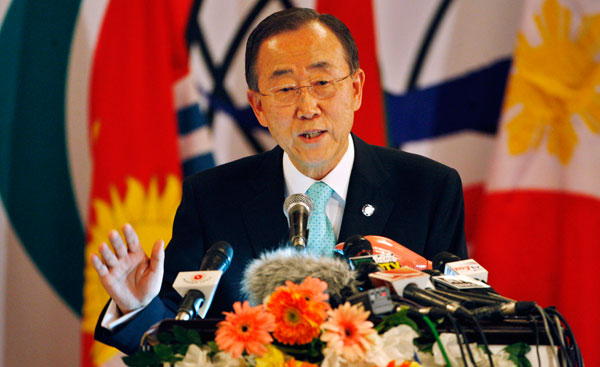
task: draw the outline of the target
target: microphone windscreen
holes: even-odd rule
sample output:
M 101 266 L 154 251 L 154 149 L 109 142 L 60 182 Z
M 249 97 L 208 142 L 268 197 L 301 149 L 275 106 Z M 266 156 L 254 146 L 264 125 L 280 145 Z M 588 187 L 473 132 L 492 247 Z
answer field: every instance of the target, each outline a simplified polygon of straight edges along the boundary
M 258 258 L 252 261 L 245 270 L 242 282 L 242 292 L 252 305 L 261 304 L 265 298 L 275 291 L 277 287 L 285 284 L 288 280 L 298 284 L 304 281 L 307 276 L 320 279 L 328 284 L 328 294 L 333 295 L 338 295 L 344 287 L 350 286 L 353 290 L 357 289 L 355 283 L 355 274 L 344 260 L 336 258 L 318 257 L 305 251 L 299 251 L 293 248 L 287 247 L 264 253 Z
M 288 217 L 290 212 L 296 210 L 296 208 L 302 207 L 307 210 L 308 216 L 312 212 L 313 206 L 312 200 L 306 194 L 300 193 L 296 193 L 298 194 L 293 194 L 287 197 L 283 205 L 284 214 Z

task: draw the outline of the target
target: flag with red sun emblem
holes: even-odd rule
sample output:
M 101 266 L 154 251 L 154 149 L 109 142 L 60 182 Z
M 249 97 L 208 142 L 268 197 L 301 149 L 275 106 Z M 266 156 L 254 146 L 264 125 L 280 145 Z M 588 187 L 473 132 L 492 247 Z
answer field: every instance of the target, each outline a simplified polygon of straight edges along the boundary
M 554 305 L 566 317 L 581 348 L 584 360 L 591 366 L 600 365 L 600 356 L 595 349 L 597 344 L 596 325 L 600 325 L 600 314 L 595 310 L 600 304 L 600 287 L 597 280 L 596 260 L 600 254 L 600 108 L 600 7 L 597 1 L 534 0 L 527 3 L 526 12 L 518 38 L 513 67 L 506 94 L 495 154 L 487 187 L 474 254 L 478 261 L 490 271 L 490 282 L 502 295 L 519 300 L 534 300 L 544 307 Z
M 141 244 L 148 254 L 156 239 L 170 240 L 173 217 L 181 197 L 181 168 L 177 135 L 178 131 L 175 108 L 174 88 L 177 81 L 188 73 L 188 58 L 185 32 L 191 1 L 111 0 L 108 4 L 98 38 L 91 75 L 90 94 L 89 135 L 93 166 L 87 235 L 83 319 L 83 366 L 98 366 L 120 357 L 116 350 L 94 341 L 93 334 L 95 323 L 108 298 L 89 260 L 90 254 L 98 252 L 99 245 L 107 240 L 108 231 L 121 228 L 126 223 L 131 223 L 139 235 Z

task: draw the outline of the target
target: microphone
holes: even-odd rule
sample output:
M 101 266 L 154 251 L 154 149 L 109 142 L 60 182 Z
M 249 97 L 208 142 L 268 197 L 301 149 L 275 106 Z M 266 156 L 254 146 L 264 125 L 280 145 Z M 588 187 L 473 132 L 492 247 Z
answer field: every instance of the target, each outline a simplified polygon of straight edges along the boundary
M 373 248 L 370 242 L 364 236 L 357 234 L 349 237 L 345 240 L 343 247 L 343 257 L 348 261 L 350 261 L 350 258 L 359 256 L 372 255 L 373 253 Z
M 308 219 L 313 209 L 313 204 L 311 199 L 307 195 L 300 193 L 296 194 L 293 194 L 287 197 L 283 205 L 283 210 L 288 220 L 289 230 L 289 241 L 295 248 L 302 249 L 306 247 L 308 240 L 308 229 L 307 227 Z
M 279 286 L 284 284 L 288 280 L 298 284 L 305 280 L 307 276 L 318 278 L 328 284 L 328 292 L 331 297 L 341 298 L 341 292 L 357 292 L 355 274 L 344 260 L 336 258 L 318 257 L 313 254 L 297 251 L 289 246 L 260 254 L 259 258 L 252 261 L 244 271 L 241 290 L 252 305 L 259 304 Z
M 528 315 L 537 311 L 536 303 L 529 301 L 521 301 L 517 302 L 510 302 L 499 305 L 480 307 L 472 310 L 473 315 L 478 319 L 485 319 L 487 320 L 500 319 L 510 315 L 523 316 Z
M 451 300 L 427 290 L 419 288 L 417 284 L 413 283 L 409 283 L 404 289 L 402 293 L 402 297 L 409 299 L 423 305 L 437 307 L 444 309 L 464 319 L 471 319 L 472 315 L 470 311 L 455 301 Z
M 173 287 L 183 298 L 176 315 L 175 320 L 191 320 L 196 316 L 205 317 L 212 300 L 222 274 L 226 271 L 231 263 L 233 252 L 232 246 L 227 241 L 219 241 L 212 245 L 203 257 L 199 271 L 185 272 L 180 272 L 177 276 L 174 282 Z
M 433 265 L 433 269 L 437 270 L 443 273 L 445 269 L 445 265 L 450 262 L 458 261 L 462 260 L 458 256 L 449 252 L 445 251 L 438 253 L 433 257 L 432 261 Z
M 373 261 L 372 262 L 388 264 L 388 268 L 396 268 L 404 265 L 419 270 L 432 269 L 432 263 L 420 255 L 400 244 L 386 237 L 372 235 L 368 235 L 363 237 L 369 241 L 373 250 L 373 255 L 366 255 L 352 260 L 355 265 L 360 260 L 368 260 L 367 258 L 372 257 Z M 336 245 L 336 250 L 339 252 L 345 252 L 344 248 L 347 243 L 343 243 Z M 392 263 L 378 259 L 389 258 L 393 258 L 395 259 Z
M 389 270 L 368 275 L 376 286 L 383 285 L 389 285 L 394 292 L 400 296 L 411 300 L 425 306 L 432 306 L 442 308 L 454 314 L 459 317 L 467 318 L 471 318 L 470 312 L 459 303 L 434 292 L 423 288 L 431 288 L 431 283 L 428 275 L 412 268 L 403 266 L 399 269 Z
M 442 272 L 446 275 L 464 275 L 480 281 L 487 282 L 488 276 L 488 271 L 473 259 L 468 259 L 462 260 L 457 256 L 448 252 L 442 252 L 435 255 L 433 259 L 434 268 Z

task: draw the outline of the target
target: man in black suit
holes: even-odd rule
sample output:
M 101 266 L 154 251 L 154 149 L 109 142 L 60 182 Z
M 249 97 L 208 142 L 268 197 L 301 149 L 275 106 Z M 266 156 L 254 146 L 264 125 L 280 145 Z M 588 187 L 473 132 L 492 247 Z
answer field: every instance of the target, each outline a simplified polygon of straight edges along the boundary
M 92 261 L 112 300 L 101 315 L 96 331 L 96 339 L 130 353 L 135 350 L 144 331 L 157 321 L 173 316 L 180 299 L 171 286 L 178 272 L 197 270 L 207 248 L 217 241 L 226 240 L 234 246 L 234 261 L 222 278 L 208 317 L 218 317 L 222 311 L 229 311 L 233 302 L 240 299 L 239 283 L 245 266 L 264 251 L 278 247 L 287 237 L 287 223 L 281 208 L 286 195 L 305 191 L 315 182 L 324 182 L 333 192 L 327 202 L 327 229 L 340 241 L 354 234 L 386 236 L 429 258 L 442 251 L 449 251 L 466 258 L 463 204 L 461 182 L 456 171 L 425 158 L 391 149 L 371 146 L 351 134 L 354 112 L 360 108 L 365 75 L 359 67 L 356 46 L 348 29 L 334 16 L 320 15 L 311 9 L 291 9 L 271 15 L 259 24 L 249 37 L 246 52 L 247 97 L 260 124 L 268 128 L 279 146 L 271 151 L 223 165 L 189 178 L 183 183 L 183 197 L 174 222 L 172 240 L 164 253 L 162 241 L 156 241 L 150 259 L 143 252 L 133 229 L 129 225 L 124 227 L 125 243 L 114 230 L 109 236 L 114 253 L 104 243 L 100 248 L 101 259 L 93 254 Z M 332 251 L 328 246 L 323 252 L 331 257 Z M 120 317 L 115 326 L 110 323 Z

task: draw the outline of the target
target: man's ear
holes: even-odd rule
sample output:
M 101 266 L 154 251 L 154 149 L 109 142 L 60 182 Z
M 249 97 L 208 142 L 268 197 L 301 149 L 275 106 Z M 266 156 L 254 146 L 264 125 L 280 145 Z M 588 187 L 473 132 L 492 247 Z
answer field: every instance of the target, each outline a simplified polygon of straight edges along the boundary
M 260 94 L 254 91 L 249 89 L 247 92 L 247 98 L 250 105 L 258 121 L 263 127 L 267 127 L 264 117 L 264 111 Z
M 365 81 L 365 74 L 363 70 L 359 68 L 352 77 L 352 85 L 354 92 L 354 111 L 356 111 L 360 108 L 362 101 L 362 97 L 363 89 Z

